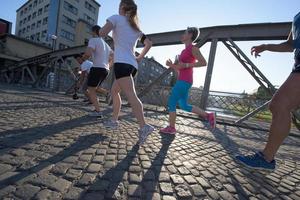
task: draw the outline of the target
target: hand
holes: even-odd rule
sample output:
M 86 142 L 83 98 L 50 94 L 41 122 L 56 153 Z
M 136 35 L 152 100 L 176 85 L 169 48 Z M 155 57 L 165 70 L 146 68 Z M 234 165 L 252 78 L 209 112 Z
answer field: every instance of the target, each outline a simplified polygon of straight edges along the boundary
M 254 53 L 255 58 L 260 57 L 260 53 L 261 53 L 266 50 L 265 47 L 265 45 L 261 45 L 259 46 L 255 46 L 251 48 L 251 55 L 253 55 Z
M 173 68 L 174 65 L 172 61 L 170 60 L 172 59 L 168 59 L 166 62 L 166 65 L 171 68 Z

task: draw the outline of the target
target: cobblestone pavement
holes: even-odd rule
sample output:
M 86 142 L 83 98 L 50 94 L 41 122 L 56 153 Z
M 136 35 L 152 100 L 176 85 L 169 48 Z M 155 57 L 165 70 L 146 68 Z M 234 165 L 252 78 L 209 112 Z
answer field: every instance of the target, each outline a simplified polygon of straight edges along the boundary
M 138 138 L 137 125 L 132 118 L 128 108 L 123 108 L 123 113 L 121 119 L 121 126 L 119 130 L 110 130 L 103 127 L 100 120 L 88 117 L 87 113 L 91 109 L 81 102 L 62 95 L 41 92 L 27 89 L 11 88 L 0 86 L 0 199 L 121 199 L 161 199 L 165 200 L 186 199 L 300 199 L 300 144 L 298 138 L 290 137 L 286 140 L 278 155 L 279 167 L 274 173 L 255 172 L 241 167 L 233 161 L 234 156 L 238 153 L 243 153 L 261 148 L 267 136 L 265 132 L 255 131 L 228 126 L 218 125 L 215 132 L 211 133 L 202 122 L 190 119 L 178 118 L 179 131 L 175 137 L 160 135 L 157 131 L 151 135 L 143 146 L 138 147 L 136 143 Z M 167 116 L 152 112 L 146 112 L 147 120 L 158 128 L 166 124 Z M 111 110 L 107 105 L 103 105 L 108 117 Z

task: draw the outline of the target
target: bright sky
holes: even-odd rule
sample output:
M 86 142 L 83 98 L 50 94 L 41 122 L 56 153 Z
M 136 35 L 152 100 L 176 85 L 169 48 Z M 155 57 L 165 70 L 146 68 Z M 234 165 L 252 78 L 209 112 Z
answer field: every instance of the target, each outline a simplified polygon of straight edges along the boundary
M 184 1 L 180 0 L 136 0 L 139 7 L 139 13 L 141 28 L 146 33 L 152 33 L 172 31 L 184 29 L 188 26 L 206 27 L 209 26 L 251 23 L 280 22 L 292 21 L 293 17 L 300 11 L 300 5 L 299 0 L 253 0 L 249 1 L 241 0 L 188 0 Z M 251 92 L 259 86 L 254 80 L 221 43 L 218 46 L 211 86 L 212 90 L 235 92 Z M 270 53 L 268 52 L 258 59 L 251 58 L 254 62 L 266 76 L 275 85 L 281 85 L 290 73 L 293 63 L 293 54 L 289 53 Z M 150 50 L 148 56 L 152 56 L 158 61 L 162 63 L 169 58 L 173 58 L 182 51 L 183 45 L 177 46 L 157 47 Z M 101 27 L 105 23 L 106 18 L 118 12 L 118 8 L 119 0 L 97 0 L 101 5 L 98 22 Z M 15 23 L 16 9 L 20 7 L 26 0 L 13 0 L 3 4 L 0 8 L 0 17 Z M 194 75 L 194 86 L 198 87 L 204 84 L 204 79 L 206 70 L 204 69 L 196 69 Z M 251 46 L 266 42 L 257 41 L 259 42 L 241 42 L 238 44 L 250 58 L 250 50 Z M 210 44 L 206 44 L 201 50 L 206 58 L 208 59 Z M 281 41 L 271 41 L 277 43 Z

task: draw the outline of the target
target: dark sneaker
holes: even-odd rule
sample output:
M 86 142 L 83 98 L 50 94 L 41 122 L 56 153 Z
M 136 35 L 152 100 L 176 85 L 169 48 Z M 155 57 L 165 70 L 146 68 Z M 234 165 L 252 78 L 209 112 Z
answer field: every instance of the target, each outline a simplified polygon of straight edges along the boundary
M 276 161 L 274 160 L 271 162 L 266 161 L 264 158 L 263 154 L 260 152 L 254 154 L 245 156 L 242 155 L 236 156 L 236 158 L 240 163 L 249 168 L 253 169 L 270 171 L 274 171 L 276 167 Z

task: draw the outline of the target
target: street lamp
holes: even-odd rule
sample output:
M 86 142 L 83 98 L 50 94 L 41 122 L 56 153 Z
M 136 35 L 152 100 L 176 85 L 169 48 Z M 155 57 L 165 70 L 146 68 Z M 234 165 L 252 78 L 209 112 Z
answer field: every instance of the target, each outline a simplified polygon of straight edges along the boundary
M 55 51 L 55 48 L 57 37 L 56 35 L 51 35 L 52 43 L 52 51 Z

